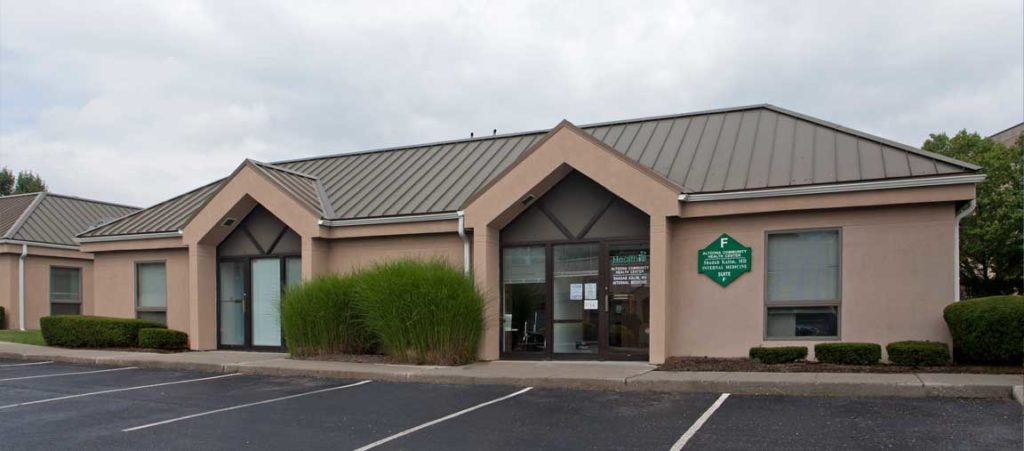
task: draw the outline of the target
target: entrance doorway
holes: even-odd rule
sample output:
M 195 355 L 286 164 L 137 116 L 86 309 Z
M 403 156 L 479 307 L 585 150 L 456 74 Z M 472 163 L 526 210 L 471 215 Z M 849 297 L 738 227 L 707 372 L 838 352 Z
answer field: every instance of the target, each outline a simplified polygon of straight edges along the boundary
M 301 261 L 299 257 L 270 257 L 248 258 L 220 258 L 218 271 L 219 281 L 219 348 L 275 351 L 284 349 L 280 319 L 280 300 L 285 286 L 301 282 Z
M 601 359 L 626 359 L 647 360 L 649 351 L 649 253 L 648 234 L 649 220 L 646 214 L 625 202 L 581 174 L 572 172 L 501 231 L 502 326 L 501 349 L 504 358 Z
M 300 238 L 292 230 L 261 206 L 257 206 L 247 215 L 218 247 L 218 302 L 218 348 L 225 349 L 280 351 L 286 346 L 282 338 L 280 315 L 280 302 L 284 289 L 289 285 L 301 282 L 301 251 Z

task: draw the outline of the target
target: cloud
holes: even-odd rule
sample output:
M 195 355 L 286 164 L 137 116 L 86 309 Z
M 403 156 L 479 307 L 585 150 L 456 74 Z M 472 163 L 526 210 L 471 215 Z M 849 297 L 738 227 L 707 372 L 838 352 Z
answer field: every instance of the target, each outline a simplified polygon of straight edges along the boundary
M 56 191 L 146 206 L 225 175 L 244 159 L 274 160 L 440 140 L 478 134 L 547 128 L 563 118 L 582 123 L 768 102 L 917 146 L 932 132 L 968 129 L 991 134 L 1023 119 L 1024 33 L 1021 4 L 1015 1 L 943 2 L 714 2 L 536 2 L 403 2 L 103 1 L 87 3 L 35 1 L 0 4 L 0 164 L 39 171 Z

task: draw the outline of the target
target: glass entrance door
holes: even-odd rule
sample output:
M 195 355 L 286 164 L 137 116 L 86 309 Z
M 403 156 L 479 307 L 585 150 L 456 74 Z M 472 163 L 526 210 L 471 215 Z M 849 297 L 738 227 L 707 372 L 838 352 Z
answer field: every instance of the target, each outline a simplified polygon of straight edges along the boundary
M 297 257 L 255 257 L 251 258 L 222 258 L 218 264 L 218 304 L 219 348 L 279 350 L 284 346 L 281 328 L 280 313 L 280 304 L 283 291 L 287 286 L 301 281 L 301 259 Z
M 553 352 L 557 354 L 595 354 L 599 353 L 600 303 L 599 299 L 600 259 L 601 252 L 599 243 L 553 245 L 553 268 L 552 272 L 553 290 Z
M 646 356 L 649 351 L 650 290 L 649 285 L 650 262 L 649 257 L 649 245 L 645 243 L 618 244 L 614 243 L 608 245 L 608 265 L 606 310 L 607 314 L 607 348 L 609 354 L 615 354 L 625 357 L 637 357 Z

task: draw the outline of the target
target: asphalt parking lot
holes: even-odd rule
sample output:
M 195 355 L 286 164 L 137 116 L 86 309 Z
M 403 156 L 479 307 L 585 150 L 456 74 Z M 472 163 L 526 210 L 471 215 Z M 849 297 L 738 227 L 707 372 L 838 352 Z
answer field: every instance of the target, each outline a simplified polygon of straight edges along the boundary
M 684 444 L 685 449 L 822 449 L 1024 449 L 1024 410 L 1012 400 L 910 399 L 898 398 L 829 398 L 585 391 L 499 386 L 438 385 L 218 374 L 183 371 L 0 360 L 0 449 L 477 449 L 672 449 Z

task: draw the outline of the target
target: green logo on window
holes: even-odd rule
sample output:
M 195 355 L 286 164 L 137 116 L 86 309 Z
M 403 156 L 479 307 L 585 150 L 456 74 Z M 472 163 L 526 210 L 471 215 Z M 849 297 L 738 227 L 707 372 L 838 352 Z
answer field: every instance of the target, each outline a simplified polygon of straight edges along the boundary
M 698 252 L 698 272 L 707 276 L 723 287 L 728 285 L 742 274 L 751 271 L 751 248 L 743 245 L 726 234 L 722 234 L 719 238 Z

